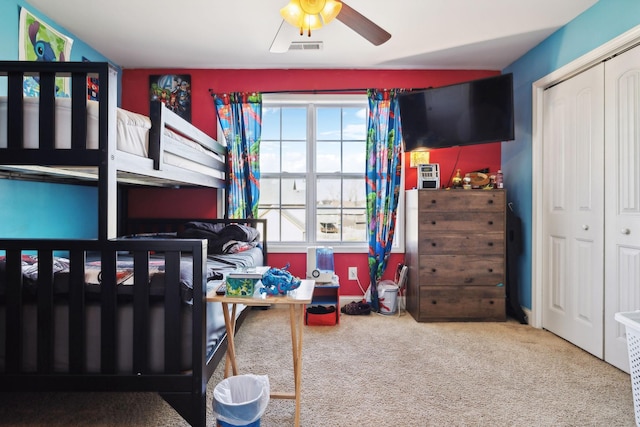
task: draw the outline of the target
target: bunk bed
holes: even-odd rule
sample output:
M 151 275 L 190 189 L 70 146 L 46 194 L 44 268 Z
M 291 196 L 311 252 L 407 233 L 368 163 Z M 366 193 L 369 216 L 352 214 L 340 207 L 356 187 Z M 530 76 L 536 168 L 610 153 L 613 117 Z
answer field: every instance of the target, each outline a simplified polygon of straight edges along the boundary
M 223 357 L 227 343 L 221 304 L 205 302 L 206 294 L 221 284 L 226 274 L 240 266 L 267 265 L 266 221 L 257 219 L 132 219 L 118 228 L 118 190 L 122 185 L 223 187 L 225 182 L 225 148 L 159 103 L 152 104 L 149 119 L 117 108 L 117 71 L 107 63 L 0 62 L 0 89 L 4 78 L 8 96 L 0 98 L 0 177 L 58 182 L 83 182 L 98 187 L 97 239 L 0 239 L 0 391 L 151 391 L 159 393 L 192 426 L 206 426 L 206 389 L 208 380 Z M 41 93 L 37 101 L 22 97 L 23 78 L 37 77 Z M 71 99 L 56 99 L 56 78 L 70 78 Z M 247 243 L 226 245 L 221 252 L 217 240 L 232 232 L 236 242 L 238 229 L 247 235 Z M 141 133 L 144 149 L 133 149 L 121 140 L 123 133 Z M 99 79 L 100 101 L 87 101 L 87 78 Z M 129 124 L 146 129 L 129 131 L 118 128 Z M 247 313 L 240 311 L 238 325 Z M 129 233 L 118 236 L 119 229 Z

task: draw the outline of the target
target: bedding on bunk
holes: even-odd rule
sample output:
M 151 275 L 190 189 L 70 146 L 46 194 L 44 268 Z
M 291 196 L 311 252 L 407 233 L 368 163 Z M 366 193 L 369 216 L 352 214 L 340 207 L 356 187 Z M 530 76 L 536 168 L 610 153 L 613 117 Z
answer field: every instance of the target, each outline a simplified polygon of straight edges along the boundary
M 117 107 L 116 112 L 117 131 L 116 136 L 118 150 L 142 157 L 149 158 L 149 131 L 152 124 L 150 118 L 144 115 Z M 55 116 L 56 124 L 55 147 L 61 149 L 70 149 L 71 133 L 71 98 L 55 98 Z M 37 149 L 39 145 L 39 98 L 33 97 L 23 97 L 24 113 L 24 148 Z M 99 102 L 90 100 L 87 103 L 87 130 L 86 149 L 98 149 L 98 122 Z M 220 156 L 206 149 L 201 145 L 189 139 L 170 129 L 165 127 L 163 133 L 167 140 L 185 146 L 214 158 L 221 160 Z M 0 99 L 0 148 L 7 148 L 7 97 L 3 95 Z M 164 162 L 178 166 L 193 166 L 192 161 L 166 152 Z
M 178 237 L 185 238 L 200 238 L 208 240 L 208 254 L 229 254 L 242 252 L 255 247 L 259 245 L 259 230 L 242 224 L 228 224 L 230 225 L 202 222 L 193 221 L 185 224 L 184 230 L 178 233 Z

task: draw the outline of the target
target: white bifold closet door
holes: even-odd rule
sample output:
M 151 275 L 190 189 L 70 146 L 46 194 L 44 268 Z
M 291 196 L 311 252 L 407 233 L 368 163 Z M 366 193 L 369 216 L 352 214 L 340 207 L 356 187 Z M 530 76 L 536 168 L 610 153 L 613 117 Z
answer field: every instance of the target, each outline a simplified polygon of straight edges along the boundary
M 624 326 L 614 320 L 615 312 L 640 310 L 640 47 L 635 47 L 546 90 L 544 95 L 543 140 L 543 298 L 542 321 L 543 327 L 624 371 L 630 371 Z
M 584 349 L 598 357 L 603 358 L 603 304 L 604 200 L 603 184 L 604 180 L 604 65 L 600 64 L 546 90 L 544 94 L 543 139 L 543 210 L 543 292 L 542 322 L 544 328 Z
M 605 338 L 605 360 L 629 373 L 629 363 L 624 326 L 615 321 L 614 316 L 615 312 L 640 310 L 640 47 L 636 47 L 613 58 L 605 63 L 605 214 L 605 308 L 604 312 Z

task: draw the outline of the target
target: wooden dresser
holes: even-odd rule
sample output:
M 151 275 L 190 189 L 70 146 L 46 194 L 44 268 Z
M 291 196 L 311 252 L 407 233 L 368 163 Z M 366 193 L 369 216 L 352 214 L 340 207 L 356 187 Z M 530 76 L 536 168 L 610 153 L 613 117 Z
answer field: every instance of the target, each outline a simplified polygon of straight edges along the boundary
M 406 291 L 406 308 L 417 321 L 506 321 L 505 251 L 506 245 L 506 190 L 408 190 L 406 194 L 406 246 L 405 263 L 410 267 Z

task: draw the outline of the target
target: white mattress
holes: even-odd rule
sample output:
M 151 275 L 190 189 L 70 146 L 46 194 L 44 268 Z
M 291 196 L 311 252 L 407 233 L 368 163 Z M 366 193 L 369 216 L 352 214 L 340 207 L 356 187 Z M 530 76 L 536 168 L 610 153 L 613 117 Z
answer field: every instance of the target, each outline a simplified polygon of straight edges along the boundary
M 118 149 L 137 155 L 148 157 L 148 132 L 151 126 L 151 122 L 149 118 L 143 115 L 118 108 L 117 113 L 117 139 Z M 55 147 L 61 149 L 68 149 L 71 145 L 71 98 L 56 98 L 56 107 L 55 116 L 56 124 Z M 39 98 L 25 97 L 23 101 L 24 105 L 24 148 L 37 149 L 39 145 L 38 141 L 39 129 Z M 86 149 L 98 149 L 98 103 L 94 101 L 87 101 L 87 136 Z M 0 148 L 7 148 L 7 97 L 0 97 Z

